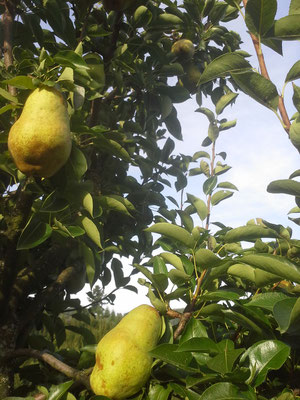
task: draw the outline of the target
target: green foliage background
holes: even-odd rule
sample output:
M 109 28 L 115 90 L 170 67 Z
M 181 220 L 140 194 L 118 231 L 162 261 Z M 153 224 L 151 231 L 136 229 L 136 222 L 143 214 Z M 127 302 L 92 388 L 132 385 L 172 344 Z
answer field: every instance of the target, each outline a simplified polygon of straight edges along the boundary
M 133 399 L 169 399 L 292 399 L 299 395 L 300 241 L 292 237 L 292 229 L 261 219 L 248 221 L 244 226 L 233 229 L 219 221 L 210 226 L 213 207 L 231 197 L 238 188 L 223 176 L 231 168 L 227 163 L 227 154 L 217 148 L 218 137 L 237 123 L 223 116 L 242 91 L 276 114 L 291 145 L 300 150 L 300 88 L 293 82 L 300 78 L 300 60 L 291 66 L 284 83 L 293 85 L 294 116 L 288 117 L 284 105 L 284 97 L 270 80 L 262 58 L 263 45 L 282 55 L 282 41 L 300 39 L 300 0 L 291 0 L 288 15 L 275 21 L 277 0 L 184 0 L 138 0 L 123 12 L 107 12 L 101 3 L 93 1 L 26 0 L 13 2 L 5 0 L 1 3 L 3 44 L 0 90 L 0 198 L 0 399 L 103 399 L 90 391 L 87 377 L 94 362 L 95 343 L 120 319 L 103 315 L 103 306 L 113 303 L 118 288 L 138 292 L 129 280 L 134 273 L 143 272 L 138 282 L 148 288 L 148 298 L 164 317 L 164 329 L 160 343 L 152 352 L 154 359 L 151 380 Z M 18 117 L 29 93 L 41 85 L 60 88 L 67 100 L 74 146 L 69 161 L 56 175 L 48 179 L 28 178 L 17 170 L 7 149 L 8 131 Z M 207 117 L 209 124 L 207 136 L 193 155 L 174 154 L 175 142 L 183 139 L 176 108 L 194 94 L 200 111 Z M 250 65 L 238 34 L 226 28 L 226 23 L 237 18 L 241 13 L 254 44 L 260 67 L 259 72 Z M 295 197 L 294 215 L 300 212 L 299 168 L 287 179 L 279 179 L 270 183 L 267 190 L 271 193 L 283 193 Z M 172 44 L 180 38 L 191 39 L 196 50 L 192 60 L 177 59 L 171 51 Z M 205 176 L 202 190 L 195 194 L 185 193 L 189 176 Z M 83 308 L 75 295 L 86 284 L 91 286 L 91 305 Z M 167 188 L 181 193 L 181 204 L 165 193 Z M 124 276 L 123 261 L 133 261 L 130 276 Z M 174 310 L 171 303 L 180 298 L 185 305 L 184 310 Z M 191 63 L 198 72 L 196 82 L 188 73 Z M 213 109 L 206 108 L 206 97 L 212 99 Z M 114 289 L 107 294 L 106 286 L 114 282 Z M 65 373 L 68 365 L 74 368 L 71 376 Z M 299 217 L 290 220 L 299 226 Z M 62 361 L 60 370 L 53 361 Z

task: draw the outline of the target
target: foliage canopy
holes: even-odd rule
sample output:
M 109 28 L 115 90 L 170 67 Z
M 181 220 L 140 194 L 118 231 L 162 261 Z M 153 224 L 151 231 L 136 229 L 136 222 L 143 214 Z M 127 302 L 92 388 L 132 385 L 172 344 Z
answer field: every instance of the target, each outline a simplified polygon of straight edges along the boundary
M 292 65 L 285 79 L 285 84 L 293 83 L 294 117 L 289 117 L 284 106 L 284 98 L 270 79 L 263 58 L 263 45 L 282 55 L 282 41 L 300 39 L 300 0 L 290 0 L 289 14 L 276 20 L 277 0 L 239 0 L 139 0 L 127 2 L 110 11 L 112 3 L 78 0 L 3 0 L 0 5 L 2 13 L 3 50 L 0 75 L 0 126 L 1 144 L 0 167 L 0 399 L 101 400 L 89 391 L 88 372 L 93 364 L 96 338 L 93 332 L 94 314 L 101 315 L 95 304 L 113 303 L 116 290 L 123 288 L 137 293 L 137 288 L 129 283 L 132 274 L 142 273 L 139 283 L 147 287 L 150 301 L 164 317 L 164 329 L 160 343 L 151 353 L 155 358 L 151 380 L 135 399 L 244 399 L 292 399 L 299 395 L 300 241 L 293 238 L 291 228 L 263 220 L 251 220 L 244 226 L 233 229 L 219 222 L 211 229 L 210 218 L 212 208 L 232 196 L 238 187 L 222 178 L 231 166 L 225 163 L 227 153 L 216 151 L 217 137 L 237 123 L 221 116 L 242 91 L 277 115 L 293 146 L 300 150 L 300 88 L 293 82 L 300 78 L 300 61 Z M 17 170 L 7 148 L 7 139 L 10 128 L 20 114 L 25 101 L 32 90 L 43 85 L 60 89 L 67 100 L 73 141 L 71 156 L 65 166 L 51 178 L 27 177 Z M 202 147 L 192 155 L 174 154 L 175 142 L 184 138 L 176 109 L 193 95 L 197 96 L 198 111 L 207 117 L 209 125 Z M 243 15 L 258 58 L 260 71 L 253 70 L 242 47 L 239 34 L 226 28 L 226 23 L 237 18 Z M 300 169 L 287 178 L 269 183 L 268 192 L 295 196 L 296 205 L 290 213 L 300 213 Z M 177 57 L 171 50 L 174 42 L 185 38 L 193 43 L 195 51 L 192 58 Z M 78 299 L 71 295 L 79 292 L 86 282 L 91 286 L 101 283 L 101 289 L 90 293 L 91 307 L 83 308 Z M 204 175 L 203 194 L 185 194 L 188 179 L 197 175 Z M 66 348 L 67 330 L 82 337 L 83 347 Z M 165 188 L 172 188 L 181 193 L 181 204 L 165 193 Z M 133 263 L 130 276 L 124 276 L 122 261 L 129 259 Z M 172 309 L 172 302 L 180 298 L 186 307 L 181 311 Z M 105 295 L 107 286 L 113 279 L 116 289 Z M 83 323 L 70 325 L 66 313 Z M 205 107 L 205 98 L 211 98 L 214 110 Z M 300 225 L 300 218 L 290 218 L 295 223 Z

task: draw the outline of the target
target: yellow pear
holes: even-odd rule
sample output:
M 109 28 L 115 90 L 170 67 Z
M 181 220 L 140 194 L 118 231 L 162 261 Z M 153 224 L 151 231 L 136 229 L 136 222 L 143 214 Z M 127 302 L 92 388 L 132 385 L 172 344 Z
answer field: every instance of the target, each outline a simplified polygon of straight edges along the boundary
M 149 378 L 152 364 L 152 358 L 148 352 L 155 347 L 159 339 L 161 331 L 161 317 L 155 308 L 147 305 L 142 305 L 135 308 L 126 315 L 117 325 L 102 338 L 98 344 L 96 351 L 96 362 L 90 378 L 91 387 L 96 395 L 103 395 L 115 400 L 124 399 L 138 392 L 145 384 Z
M 49 177 L 55 174 L 66 162 L 70 155 L 72 145 L 67 107 L 63 96 L 58 90 L 48 87 L 42 87 L 34 90 L 28 97 L 26 101 L 22 112 L 19 118 L 10 129 L 8 140 L 8 147 L 14 161 L 19 170 L 28 176 L 34 175 L 42 177 Z
M 182 60 L 185 61 L 188 59 L 190 59 L 194 56 L 195 50 L 193 43 L 188 39 L 181 39 L 172 44 L 171 53 L 172 53 L 177 57 Z

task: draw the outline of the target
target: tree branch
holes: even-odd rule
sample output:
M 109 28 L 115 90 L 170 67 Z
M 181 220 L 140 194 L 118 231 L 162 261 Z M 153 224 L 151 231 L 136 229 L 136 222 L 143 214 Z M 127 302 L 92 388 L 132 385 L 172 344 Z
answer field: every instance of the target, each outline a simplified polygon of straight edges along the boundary
M 12 45 L 13 39 L 13 25 L 15 9 L 15 6 L 7 0 L 5 0 L 4 3 L 5 10 L 3 16 L 3 45 L 4 65 L 7 70 L 13 63 Z M 11 95 L 16 96 L 16 88 L 9 85 L 8 89 Z
M 270 80 L 270 79 L 261 48 L 260 40 L 253 33 L 249 32 L 251 38 L 254 46 L 259 64 L 260 70 L 261 75 L 267 79 Z M 282 120 L 285 126 L 285 130 L 289 136 L 290 124 L 291 126 L 290 120 L 288 116 L 287 111 L 284 104 L 284 100 L 282 96 L 280 95 L 279 94 L 279 99 L 278 108 L 281 115 Z M 246 10 L 247 1 L 249 0 L 243 0 L 244 7 Z
M 46 363 L 56 370 L 62 373 L 66 376 L 72 379 L 76 382 L 78 382 L 85 386 L 87 389 L 91 390 L 89 380 L 89 376 L 84 372 L 73 368 L 59 360 L 51 354 L 44 352 L 39 351 L 34 349 L 21 348 L 13 351 L 9 352 L 5 355 L 5 359 L 8 360 L 18 357 L 22 357 L 33 358 L 37 359 Z
M 197 300 L 198 297 L 200 293 L 202 283 L 207 270 L 205 270 L 207 269 L 203 270 L 200 276 L 197 280 L 197 286 L 191 302 L 191 303 L 187 305 L 184 311 L 180 316 L 180 320 L 178 325 L 174 333 L 174 340 L 176 340 L 180 335 L 183 331 L 187 323 L 190 319 L 192 317 Z

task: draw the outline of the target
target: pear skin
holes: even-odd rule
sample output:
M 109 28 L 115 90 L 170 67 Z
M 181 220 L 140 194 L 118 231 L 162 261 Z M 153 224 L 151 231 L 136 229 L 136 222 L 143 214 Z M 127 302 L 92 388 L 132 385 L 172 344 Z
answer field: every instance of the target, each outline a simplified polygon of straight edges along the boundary
M 173 54 L 180 59 L 184 61 L 188 59 L 190 59 L 194 56 L 195 50 L 193 43 L 188 39 L 181 39 L 172 44 L 171 53 Z
M 8 147 L 14 161 L 19 170 L 28 176 L 34 175 L 41 177 L 49 177 L 55 174 L 66 162 L 70 155 L 72 144 L 67 106 L 62 94 L 58 90 L 48 87 L 43 87 L 34 90 L 28 97 L 26 101 L 22 112 L 19 118 L 10 129 L 8 140 Z
M 103 395 L 115 400 L 124 399 L 131 396 L 139 391 L 146 383 L 150 376 L 152 362 L 152 358 L 148 353 L 157 343 L 159 339 L 161 331 L 161 318 L 159 314 L 153 307 L 146 305 L 141 305 L 130 312 L 120 321 L 118 325 L 105 335 L 98 344 L 96 351 L 96 362 L 90 378 L 90 382 L 92 389 L 96 395 Z

